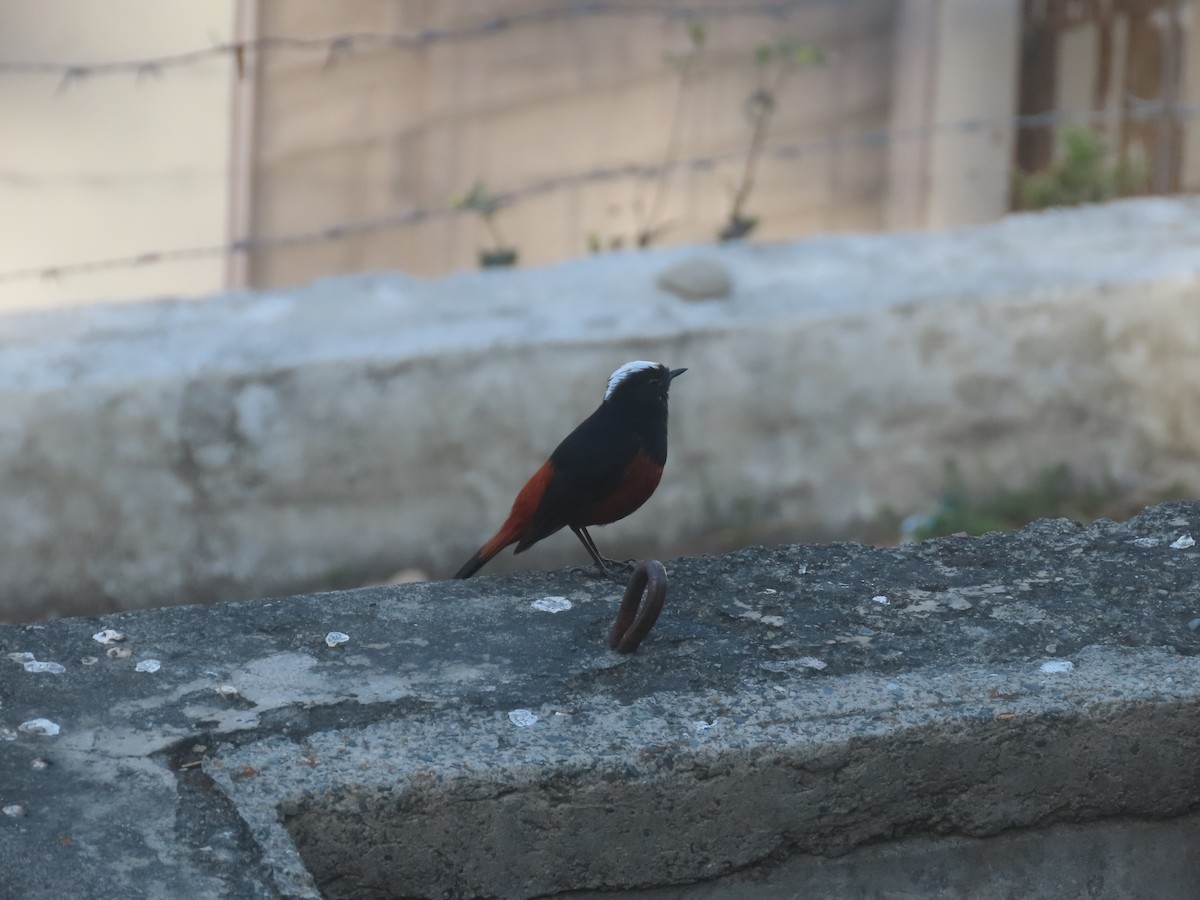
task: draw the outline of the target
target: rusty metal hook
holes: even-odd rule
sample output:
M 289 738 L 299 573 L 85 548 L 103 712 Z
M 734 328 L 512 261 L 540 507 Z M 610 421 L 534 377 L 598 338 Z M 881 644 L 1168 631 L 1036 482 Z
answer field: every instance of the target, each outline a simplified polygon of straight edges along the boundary
M 616 619 L 609 633 L 609 647 L 619 653 L 626 654 L 634 652 L 656 623 L 665 601 L 668 584 L 667 574 L 662 563 L 656 560 L 645 560 L 636 566 L 624 593 Z M 642 604 L 643 593 L 646 600 Z

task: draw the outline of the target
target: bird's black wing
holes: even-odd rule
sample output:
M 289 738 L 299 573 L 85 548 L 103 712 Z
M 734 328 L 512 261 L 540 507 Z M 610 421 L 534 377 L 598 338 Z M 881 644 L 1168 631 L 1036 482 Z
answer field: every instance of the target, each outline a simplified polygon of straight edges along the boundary
M 550 457 L 553 474 L 534 513 L 530 530 L 515 549 L 518 553 L 569 524 L 582 512 L 601 500 L 616 487 L 622 476 L 641 448 L 641 439 L 634 430 L 619 427 L 611 419 L 605 407 L 601 407 L 563 440 Z

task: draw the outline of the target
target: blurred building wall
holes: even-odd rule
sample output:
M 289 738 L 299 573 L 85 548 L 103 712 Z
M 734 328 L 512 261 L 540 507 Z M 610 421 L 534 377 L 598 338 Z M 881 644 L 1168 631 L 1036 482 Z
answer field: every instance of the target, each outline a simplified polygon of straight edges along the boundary
M 186 67 L 99 75 L 83 71 L 71 78 L 35 73 L 6 73 L 0 80 L 0 271 L 51 266 L 71 261 L 140 254 L 164 248 L 220 244 L 227 240 L 231 67 L 228 57 Z M 159 0 L 44 0 L 38 3 L 0 0 L 0 60 L 92 64 L 164 56 L 230 39 L 234 0 L 208 0 L 202 3 L 164 3 Z M 225 261 L 218 255 L 170 265 L 125 266 L 67 278 L 38 278 L 0 283 L 0 309 L 41 308 L 105 299 L 142 298 L 179 292 L 204 293 L 223 287 Z
M 503 210 L 496 218 L 506 240 L 518 248 L 522 264 L 543 264 L 586 253 L 590 244 L 631 246 L 642 227 L 656 228 L 661 242 L 711 241 L 723 225 L 752 134 L 745 108 L 757 85 L 756 47 L 789 37 L 819 47 L 831 58 L 826 65 L 798 67 L 779 90 L 769 143 L 801 147 L 795 157 L 764 156 L 746 212 L 761 220 L 754 237 L 775 238 L 819 231 L 874 230 L 884 227 L 888 147 L 878 134 L 888 125 L 898 4 L 889 0 L 815 0 L 785 16 L 714 16 L 704 19 L 705 44 L 685 79 L 679 61 L 691 46 L 688 20 L 657 15 L 571 15 L 494 30 L 482 37 L 434 43 L 415 51 L 361 49 L 332 55 L 268 52 L 259 61 L 255 99 L 255 151 L 246 195 L 252 236 L 319 229 L 331 222 L 365 220 L 416 207 L 440 208 L 479 179 L 495 192 L 524 188 L 552 178 L 629 164 L 658 164 L 670 156 L 673 129 L 679 158 L 722 157 L 712 166 L 677 171 L 660 185 L 652 179 L 620 178 L 552 190 Z M 252 285 L 299 282 L 318 274 L 375 267 L 395 267 L 426 274 L 473 266 L 489 235 L 475 216 L 460 216 L 314 245 L 255 252 L 247 274 Z M 259 33 L 303 36 L 464 28 L 491 18 L 547 8 L 545 1 L 509 0 L 486 4 L 456 0 L 330 4 L 314 0 L 259 0 Z
M 220 287 L 290 285 L 330 274 L 381 267 L 432 275 L 470 266 L 491 237 L 477 216 L 448 214 L 449 201 L 480 181 L 493 193 L 528 192 L 495 220 L 524 265 L 556 262 L 599 248 L 629 247 L 648 229 L 657 244 L 712 241 L 724 224 L 752 142 L 746 107 L 779 70 L 754 63 L 759 46 L 792 39 L 821 49 L 827 63 L 799 67 L 773 92 L 777 109 L 745 213 L 759 220 L 753 238 L 771 239 L 819 232 L 940 227 L 993 220 L 1009 210 L 1012 162 L 1041 169 L 1055 153 L 1055 126 L 1016 129 L 1012 117 L 1048 111 L 1102 109 L 1115 118 L 1104 134 L 1118 150 L 1149 157 L 1155 192 L 1200 190 L 1200 49 L 1196 0 L 839 0 L 697 2 L 698 21 L 679 13 L 689 5 L 557 0 L 218 0 L 202 4 L 165 4 L 144 0 L 49 0 L 39 5 L 0 0 L 0 63 L 58 61 L 60 70 L 33 74 L 0 67 L 0 309 L 211 292 Z M 636 177 L 625 170 L 685 160 L 665 178 Z M 1161 102 L 1180 114 L 1178 121 L 1128 117 Z M 414 210 L 431 212 L 416 225 L 398 228 L 384 221 Z M 213 56 L 174 66 L 171 55 L 211 51 Z M 116 60 L 132 64 L 117 73 L 87 67 Z M 706 40 L 695 55 L 690 35 L 699 20 Z M 396 35 L 428 38 L 404 49 L 389 42 Z M 72 268 L 74 263 L 109 259 L 112 266 Z

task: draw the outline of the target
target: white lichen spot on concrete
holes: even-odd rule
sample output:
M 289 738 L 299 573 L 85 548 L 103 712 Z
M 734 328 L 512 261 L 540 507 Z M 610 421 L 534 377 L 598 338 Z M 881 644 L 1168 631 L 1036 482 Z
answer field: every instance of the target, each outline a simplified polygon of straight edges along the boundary
M 1074 665 L 1071 661 L 1065 660 L 1051 660 L 1041 664 L 1038 671 L 1048 674 L 1064 674 L 1069 673 L 1074 670 Z
M 27 813 L 27 808 L 20 804 L 8 804 L 0 808 L 4 815 L 13 818 L 19 818 L 24 817 Z
M 10 728 L 4 727 L 0 727 L 0 741 L 12 741 L 16 740 L 17 736 L 16 732 Z
M 135 671 L 145 673 L 154 673 L 159 671 L 161 667 L 161 662 L 156 659 L 145 659 L 137 663 L 135 667 Z
M 882 605 L 890 605 L 890 599 L 885 595 L 876 595 L 872 597 L 872 602 Z
M 722 720 L 718 717 L 708 721 L 702 720 L 694 721 L 692 724 L 696 731 L 704 731 L 718 726 Z
M 66 670 L 64 666 L 56 662 L 48 661 L 38 661 L 37 660 L 24 662 L 23 667 L 26 672 L 37 673 L 63 674 Z
M 27 652 L 12 652 L 7 654 L 8 659 L 19 664 L 24 664 L 35 660 L 34 654 Z
M 1190 534 L 1185 534 L 1176 539 L 1170 546 L 1171 549 L 1187 549 L 1193 547 L 1196 543 Z
M 564 612 L 571 609 L 573 605 L 567 598 L 560 596 L 547 596 L 540 599 L 532 601 L 531 605 L 534 609 L 545 612 L 554 613 Z
M 18 731 L 28 734 L 48 736 L 57 736 L 61 730 L 58 724 L 46 718 L 36 718 L 19 723 Z
M 111 629 L 104 629 L 92 635 L 92 639 L 97 642 L 103 644 L 111 644 L 125 641 L 125 636 L 122 632 Z
M 764 615 L 760 610 L 746 608 L 745 604 L 735 601 L 737 606 L 743 607 L 747 610 L 740 614 L 740 618 L 761 623 L 771 627 L 781 627 L 786 623 L 783 617 L 772 615 Z
M 538 720 L 538 716 L 528 709 L 516 709 L 508 712 L 508 718 L 511 723 L 518 727 L 528 727 L 534 725 Z
M 1137 546 L 1142 547 L 1152 547 L 1157 546 L 1159 542 L 1158 539 L 1151 537 L 1140 537 L 1135 539 L 1132 543 Z
M 760 668 L 769 671 L 782 673 L 798 669 L 807 669 L 817 671 L 827 668 L 827 664 L 820 660 L 813 657 L 806 656 L 798 659 L 776 660 L 765 661 L 759 664 Z
M 325 637 L 325 642 L 328 647 L 333 648 L 346 644 L 350 639 L 349 635 L 338 631 L 330 631 Z
M 927 614 L 940 611 L 941 607 L 939 601 L 935 599 L 927 599 L 916 603 L 912 603 L 902 608 L 902 612 L 909 614 L 927 615 Z
M 959 611 L 964 611 L 973 608 L 973 604 L 969 601 L 959 596 L 952 596 L 947 603 L 952 610 Z

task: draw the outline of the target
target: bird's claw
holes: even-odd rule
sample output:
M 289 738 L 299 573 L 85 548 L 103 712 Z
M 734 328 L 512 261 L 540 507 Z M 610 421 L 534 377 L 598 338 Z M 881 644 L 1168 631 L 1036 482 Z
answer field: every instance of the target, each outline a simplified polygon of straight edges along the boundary
M 605 559 L 603 564 L 594 564 L 588 567 L 574 567 L 570 570 L 572 575 L 580 575 L 600 579 L 605 579 L 619 583 L 623 583 L 627 575 L 637 562 L 632 563 L 616 561 Z
M 638 559 L 615 560 L 602 557 L 605 567 L 611 571 L 617 571 L 623 575 L 631 573 L 638 563 Z

